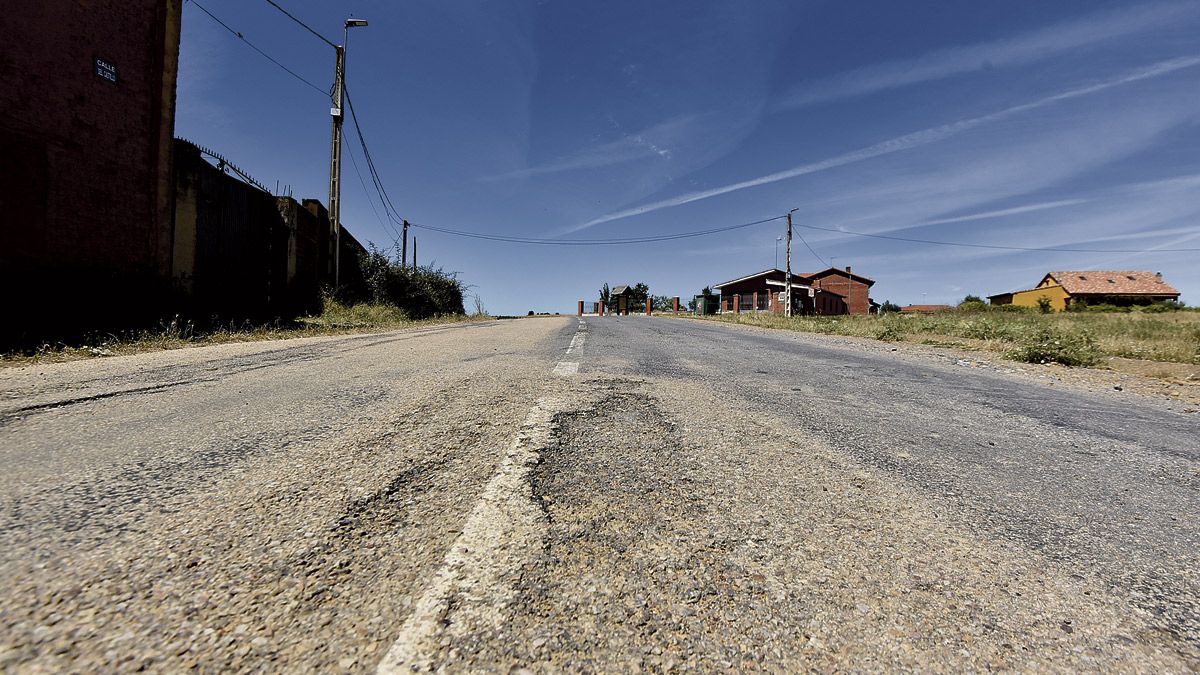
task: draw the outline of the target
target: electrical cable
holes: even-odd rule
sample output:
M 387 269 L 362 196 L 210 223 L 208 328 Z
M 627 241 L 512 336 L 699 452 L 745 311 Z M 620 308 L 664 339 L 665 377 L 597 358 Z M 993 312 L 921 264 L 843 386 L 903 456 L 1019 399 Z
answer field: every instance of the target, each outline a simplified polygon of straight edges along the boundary
M 1200 248 L 1158 249 L 1101 249 L 1079 248 L 1041 247 L 1024 247 L 940 241 L 856 232 L 832 228 L 828 228 L 810 225 L 798 225 L 798 227 L 840 234 L 914 243 L 1000 250 L 1036 252 L 1108 253 L 1161 253 L 1200 252 Z
M 639 237 L 604 239 L 577 239 L 573 240 L 534 238 L 502 235 L 493 235 L 452 229 L 411 222 L 409 226 L 464 237 L 505 242 L 544 245 L 575 246 L 594 245 L 623 245 L 677 240 L 710 235 L 735 230 L 784 219 L 783 215 L 729 226 L 703 230 L 644 237 Z
M 194 4 L 203 12 L 229 32 L 241 40 L 248 46 L 265 58 L 301 82 L 326 96 L 329 96 L 329 91 L 318 86 L 286 66 L 246 39 L 242 33 L 234 29 L 215 15 L 209 10 L 195 0 L 188 0 Z
M 824 265 L 831 266 L 813 249 L 799 232 L 796 232 L 797 236 L 811 253 Z
M 333 42 L 289 12 L 272 0 L 266 0 L 269 4 L 299 25 L 330 46 L 336 49 L 337 45 Z
M 368 203 L 377 221 L 384 230 L 391 228 L 394 234 L 395 230 L 389 222 L 380 217 L 374 201 L 371 197 L 370 192 L 362 175 L 354 154 L 348 147 L 347 152 L 351 159 L 353 167 L 360 183 L 368 200 Z
M 343 80 L 342 87 L 353 125 L 360 143 L 368 169 L 385 210 L 391 220 L 395 221 L 400 219 L 399 214 L 392 203 L 376 168 L 355 110 L 347 83 Z

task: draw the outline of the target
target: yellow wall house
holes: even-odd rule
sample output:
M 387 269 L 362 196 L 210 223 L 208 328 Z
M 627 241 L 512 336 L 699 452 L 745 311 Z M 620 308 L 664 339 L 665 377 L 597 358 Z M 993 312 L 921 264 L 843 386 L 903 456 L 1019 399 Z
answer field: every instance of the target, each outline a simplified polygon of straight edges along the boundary
M 1137 305 L 1179 299 L 1179 292 L 1164 282 L 1161 274 L 1142 271 L 1064 271 L 1047 273 L 1035 288 L 988 296 L 992 305 L 1010 304 L 1026 307 L 1038 307 L 1042 298 L 1048 300 L 1053 311 L 1064 311 L 1073 301 L 1093 304 Z
M 1070 296 L 1064 287 L 1049 274 L 1033 289 L 1013 292 L 1010 304 L 1027 307 L 1038 307 L 1040 298 L 1045 298 L 1049 299 L 1051 310 L 1058 312 L 1065 311 Z

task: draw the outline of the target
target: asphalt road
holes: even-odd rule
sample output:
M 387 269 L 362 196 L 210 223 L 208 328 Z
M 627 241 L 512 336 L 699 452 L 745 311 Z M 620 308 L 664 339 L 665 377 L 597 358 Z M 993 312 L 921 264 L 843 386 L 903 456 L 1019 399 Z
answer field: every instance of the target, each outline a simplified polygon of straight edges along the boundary
M 1083 392 L 1042 377 L 891 346 L 666 318 L 560 317 L 453 325 L 383 334 L 230 345 L 0 370 L 0 668 L 21 672 L 132 670 L 511 671 L 1009 669 L 1190 671 L 1200 667 L 1200 418 L 1127 393 Z

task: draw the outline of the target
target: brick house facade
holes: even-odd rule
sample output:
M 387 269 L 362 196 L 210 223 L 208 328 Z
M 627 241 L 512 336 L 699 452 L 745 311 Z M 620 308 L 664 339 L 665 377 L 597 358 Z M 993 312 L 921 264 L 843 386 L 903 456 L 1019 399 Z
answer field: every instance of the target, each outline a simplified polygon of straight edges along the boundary
M 773 269 L 714 285 L 721 295 L 720 312 L 753 312 L 760 311 L 783 312 L 786 302 L 783 296 L 786 286 L 786 274 L 783 270 Z M 793 313 L 799 315 L 834 315 L 846 313 L 846 305 L 844 297 L 836 291 L 814 287 L 805 276 L 792 274 L 793 296 Z
M 848 267 L 844 269 L 830 268 L 820 272 L 793 274 L 793 313 L 810 315 L 867 314 L 872 312 L 873 304 L 869 296 L 874 280 L 855 273 Z M 714 285 L 721 293 L 720 312 L 763 311 L 782 312 L 784 308 L 781 294 L 785 286 L 786 274 L 783 270 L 772 269 Z
M 865 315 L 871 313 L 870 288 L 876 283 L 872 279 L 853 273 L 850 266 L 842 269 L 832 267 L 820 272 L 803 274 L 802 276 L 811 287 L 832 291 L 848 298 L 848 313 Z

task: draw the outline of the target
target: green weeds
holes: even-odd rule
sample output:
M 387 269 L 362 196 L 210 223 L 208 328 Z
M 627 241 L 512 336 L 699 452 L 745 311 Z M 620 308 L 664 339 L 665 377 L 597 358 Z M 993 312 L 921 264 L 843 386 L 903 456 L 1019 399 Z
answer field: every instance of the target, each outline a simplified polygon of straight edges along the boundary
M 927 344 L 951 344 L 962 339 L 970 347 L 998 352 L 1019 361 L 1061 363 L 1069 365 L 1093 365 L 1110 356 L 1165 362 L 1200 364 L 1200 313 L 1185 311 L 1140 311 L 1107 313 L 1095 311 L 1042 314 L 1038 310 L 1008 311 L 990 307 L 986 310 L 962 308 L 925 315 L 904 315 L 893 313 L 877 316 L 800 317 L 788 318 L 773 314 L 749 314 L 709 316 L 705 319 L 783 329 L 893 341 L 908 341 Z

